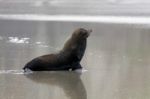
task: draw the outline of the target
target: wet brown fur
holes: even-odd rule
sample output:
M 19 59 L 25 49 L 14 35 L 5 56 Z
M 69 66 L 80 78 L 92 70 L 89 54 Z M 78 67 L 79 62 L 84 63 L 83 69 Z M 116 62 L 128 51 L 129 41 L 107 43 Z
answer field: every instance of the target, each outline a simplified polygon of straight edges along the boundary
M 84 54 L 86 47 L 86 42 L 87 42 L 86 40 L 89 35 L 90 32 L 93 32 L 90 30 L 86 30 L 82 28 L 79 28 L 74 31 L 72 35 L 67 41 L 64 45 L 63 49 L 58 52 L 59 53 L 45 55 L 38 57 L 34 59 L 27 63 L 23 69 L 25 69 L 23 70 L 29 69 L 33 71 L 51 71 L 64 70 L 68 70 L 72 69 L 73 70 L 80 69 L 82 68 L 80 64 L 80 62 Z

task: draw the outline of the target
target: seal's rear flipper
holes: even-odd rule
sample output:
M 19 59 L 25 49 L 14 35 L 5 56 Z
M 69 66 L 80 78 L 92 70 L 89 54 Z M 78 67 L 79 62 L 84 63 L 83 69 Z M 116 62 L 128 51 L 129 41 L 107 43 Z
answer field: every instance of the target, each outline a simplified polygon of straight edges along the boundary
M 76 62 L 78 63 L 73 63 L 72 65 L 72 69 L 73 71 L 78 69 L 82 69 L 82 65 L 81 67 L 80 63 Z

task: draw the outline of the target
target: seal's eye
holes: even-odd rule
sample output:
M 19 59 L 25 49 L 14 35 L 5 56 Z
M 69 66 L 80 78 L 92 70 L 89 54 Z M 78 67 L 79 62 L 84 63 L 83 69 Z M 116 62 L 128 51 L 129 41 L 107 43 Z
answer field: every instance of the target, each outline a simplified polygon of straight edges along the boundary
M 85 30 L 81 30 L 80 33 L 82 35 L 86 35 L 87 33 L 87 31 Z
M 80 36 L 83 37 L 88 37 L 88 32 L 86 30 L 82 30 L 81 32 L 80 30 Z

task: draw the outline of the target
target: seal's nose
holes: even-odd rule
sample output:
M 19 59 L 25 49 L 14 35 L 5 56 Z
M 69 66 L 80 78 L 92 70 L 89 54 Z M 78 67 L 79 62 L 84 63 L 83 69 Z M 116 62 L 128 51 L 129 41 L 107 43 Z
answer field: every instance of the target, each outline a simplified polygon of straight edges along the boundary
M 92 31 L 92 29 L 90 29 L 89 28 L 88 33 L 91 33 Z
M 88 36 L 91 34 L 92 30 L 93 29 L 86 30 L 88 31 Z

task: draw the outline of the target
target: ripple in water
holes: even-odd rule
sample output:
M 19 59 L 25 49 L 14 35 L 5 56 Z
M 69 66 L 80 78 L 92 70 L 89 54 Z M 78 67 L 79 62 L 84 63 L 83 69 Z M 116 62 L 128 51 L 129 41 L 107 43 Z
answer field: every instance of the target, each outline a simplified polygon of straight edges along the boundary
M 0 70 L 0 74 L 25 74 L 24 70 Z M 28 74 L 32 72 L 27 72 Z
M 24 70 L 0 70 L 0 74 L 20 74 L 21 75 L 21 74 L 31 74 L 31 73 L 35 73 L 33 71 L 30 71 L 30 70 L 25 72 L 25 73 Z M 81 73 L 81 74 L 88 71 L 84 69 L 80 69 L 80 70 L 75 70 L 76 73 Z M 44 72 L 50 72 L 51 74 L 52 72 L 56 72 L 56 71 L 44 71 Z M 58 72 L 58 71 L 57 71 Z M 70 72 L 71 72 L 71 71 Z

